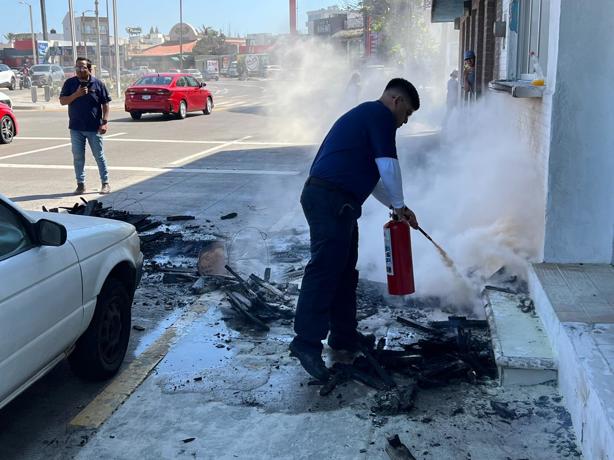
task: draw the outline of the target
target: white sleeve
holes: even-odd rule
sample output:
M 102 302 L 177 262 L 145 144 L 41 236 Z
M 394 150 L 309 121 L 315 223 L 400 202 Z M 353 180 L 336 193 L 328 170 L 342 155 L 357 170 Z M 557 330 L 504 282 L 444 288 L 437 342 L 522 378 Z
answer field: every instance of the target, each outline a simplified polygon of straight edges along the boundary
M 380 179 L 372 192 L 372 196 L 385 206 L 390 208 L 391 204 L 391 201 L 387 191 Z
M 397 159 L 386 157 L 375 158 L 378 169 L 380 173 L 381 181 L 388 195 L 390 202 L 394 208 L 402 208 L 404 204 L 402 181 L 400 166 Z

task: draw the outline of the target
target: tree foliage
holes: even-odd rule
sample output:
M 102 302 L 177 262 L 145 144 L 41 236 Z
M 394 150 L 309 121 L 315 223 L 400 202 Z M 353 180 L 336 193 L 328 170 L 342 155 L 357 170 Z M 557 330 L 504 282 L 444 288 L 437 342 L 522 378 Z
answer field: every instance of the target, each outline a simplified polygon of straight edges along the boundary
M 194 47 L 193 52 L 194 54 L 207 55 L 221 55 L 234 53 L 236 49 L 234 45 L 229 45 L 225 42 L 226 36 L 222 33 L 217 31 L 213 28 L 202 25 L 199 31 L 200 37 Z

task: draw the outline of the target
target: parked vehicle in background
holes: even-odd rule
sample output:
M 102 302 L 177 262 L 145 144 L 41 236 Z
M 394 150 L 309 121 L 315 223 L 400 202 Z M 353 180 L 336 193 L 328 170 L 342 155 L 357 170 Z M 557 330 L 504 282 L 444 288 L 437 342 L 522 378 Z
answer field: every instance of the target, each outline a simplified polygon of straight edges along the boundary
M 72 77 L 75 76 L 75 70 L 74 66 L 66 66 L 62 68 L 62 69 L 64 73 L 64 78 L 67 79 Z
M 102 380 L 110 378 L 118 371 L 126 353 L 131 327 L 131 311 L 134 293 L 140 279 L 143 259 L 138 234 L 133 226 L 124 222 L 65 213 L 26 212 L 0 194 L 0 304 L 0 409 L 19 395 L 66 357 L 75 374 L 90 380 Z
M 227 74 L 228 77 L 235 78 L 239 77 L 239 74 L 238 65 L 237 61 L 232 61 L 229 66 Z
M 170 69 L 169 69 L 167 73 L 181 73 L 180 69 L 172 68 Z
M 199 81 L 199 82 L 203 80 L 203 76 L 201 72 L 197 69 L 191 68 L 189 69 L 185 69 L 184 73 L 190 74 L 191 75 Z
M 274 79 L 279 79 L 281 78 L 282 72 L 281 66 L 277 65 L 267 65 L 264 70 L 265 78 Z
M 98 69 L 95 76 L 100 79 L 106 79 L 110 78 L 110 74 L 109 70 L 102 68 Z
M 17 77 L 13 70 L 5 64 L 0 64 L 0 87 L 5 87 L 10 89 L 8 90 L 15 90 L 17 86 L 17 81 L 18 83 Z
M 157 73 L 155 69 L 148 68 L 147 66 L 138 66 L 134 71 L 136 76 L 139 77 L 149 74 L 153 73 Z
M 219 80 L 220 73 L 219 66 L 219 62 L 216 60 L 207 60 L 203 75 L 204 80 Z
M 0 144 L 7 144 L 11 143 L 13 139 L 18 133 L 18 124 L 12 108 L 5 104 L 0 101 Z M 0 238 L 0 248 L 2 244 L 2 238 Z
M 10 97 L 5 93 L 0 91 L 0 103 L 2 103 L 12 108 L 13 104 L 13 103 Z
M 61 84 L 65 77 L 64 71 L 60 66 L 53 64 L 38 64 L 40 65 L 35 65 L 30 68 L 30 73 L 32 81 L 32 85 L 40 87 L 47 85 L 54 86 Z
M 205 115 L 209 115 L 212 111 L 214 106 L 211 93 L 205 88 L 206 84 L 198 81 L 191 75 L 185 73 L 181 74 L 167 73 L 145 75 L 128 88 L 125 93 L 125 111 L 129 113 L 134 120 L 140 120 L 143 113 L 162 113 L 166 115 L 173 113 L 180 119 L 185 118 L 188 112 L 202 110 Z

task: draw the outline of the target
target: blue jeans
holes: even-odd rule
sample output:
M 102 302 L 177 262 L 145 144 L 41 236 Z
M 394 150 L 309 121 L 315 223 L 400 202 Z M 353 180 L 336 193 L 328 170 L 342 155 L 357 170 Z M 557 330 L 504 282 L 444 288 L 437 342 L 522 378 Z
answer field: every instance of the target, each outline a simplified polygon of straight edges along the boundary
M 340 337 L 350 337 L 355 333 L 357 325 L 356 314 L 356 290 L 358 282 L 358 272 L 355 268 L 358 256 L 358 229 L 357 220 L 361 214 L 361 205 L 345 194 L 308 184 L 304 187 L 301 198 L 301 203 L 310 228 L 311 258 L 306 267 L 297 306 L 294 327 L 298 339 L 318 347 L 329 331 Z
M 108 172 L 106 162 L 104 155 L 103 142 L 103 136 L 95 131 L 80 131 L 71 129 L 70 131 L 72 148 L 73 160 L 76 179 L 78 183 L 85 183 L 85 151 L 86 139 L 89 144 L 98 166 L 100 178 L 102 183 L 108 183 Z

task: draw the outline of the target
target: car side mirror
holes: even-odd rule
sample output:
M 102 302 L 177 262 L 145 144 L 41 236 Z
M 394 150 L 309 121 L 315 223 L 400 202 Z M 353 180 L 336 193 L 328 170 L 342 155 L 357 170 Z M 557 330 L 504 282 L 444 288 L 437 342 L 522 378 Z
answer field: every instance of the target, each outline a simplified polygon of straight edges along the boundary
M 36 237 L 39 244 L 47 246 L 61 246 L 66 242 L 67 236 L 67 230 L 63 225 L 46 219 L 41 219 L 34 224 Z
M 200 87 L 204 87 L 208 85 L 204 82 L 201 82 L 200 85 Z

